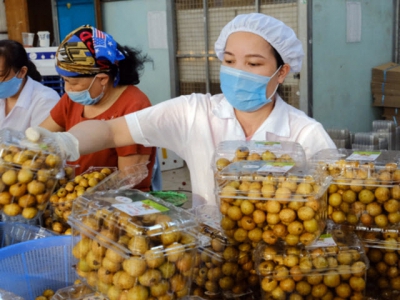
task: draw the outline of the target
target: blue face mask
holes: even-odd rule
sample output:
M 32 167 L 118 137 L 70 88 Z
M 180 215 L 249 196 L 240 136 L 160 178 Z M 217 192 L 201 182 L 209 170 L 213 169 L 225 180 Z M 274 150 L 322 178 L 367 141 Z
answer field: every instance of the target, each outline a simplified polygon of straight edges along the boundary
M 77 92 L 71 91 L 66 91 L 66 92 L 71 100 L 82 105 L 93 105 L 99 102 L 104 95 L 104 90 L 105 86 L 103 86 L 103 91 L 97 97 L 93 98 L 91 96 L 89 92 L 90 89 L 96 77 L 94 77 L 88 89 L 81 91 Z
M 18 72 L 14 77 L 7 81 L 0 82 L 0 98 L 7 98 L 12 96 L 16 94 L 19 90 L 21 86 L 23 79 L 24 78 L 17 78 Z
M 279 85 L 277 85 L 273 93 L 267 98 L 266 93 L 267 86 L 271 78 L 276 75 L 280 68 L 270 77 L 258 75 L 221 65 L 220 72 L 220 84 L 222 92 L 230 104 L 236 109 L 245 112 L 252 112 L 271 102 L 271 99 L 275 93 Z

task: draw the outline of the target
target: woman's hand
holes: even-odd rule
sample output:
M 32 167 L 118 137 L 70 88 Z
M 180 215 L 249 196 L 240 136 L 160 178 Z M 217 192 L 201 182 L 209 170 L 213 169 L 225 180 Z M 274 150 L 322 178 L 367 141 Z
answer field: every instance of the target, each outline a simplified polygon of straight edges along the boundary
M 69 161 L 73 161 L 77 160 L 80 156 L 79 149 L 79 141 L 71 134 L 67 132 L 52 132 L 48 130 L 41 127 L 29 127 L 25 132 L 27 139 L 33 142 L 38 142 L 41 137 L 47 137 L 53 139 L 58 146 L 64 158 Z

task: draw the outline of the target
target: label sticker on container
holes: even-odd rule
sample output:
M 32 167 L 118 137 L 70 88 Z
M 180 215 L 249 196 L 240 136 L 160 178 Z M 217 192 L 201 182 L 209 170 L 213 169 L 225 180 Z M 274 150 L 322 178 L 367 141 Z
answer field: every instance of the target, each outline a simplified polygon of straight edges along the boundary
M 294 167 L 295 163 L 291 162 L 266 162 L 261 168 L 256 171 L 259 172 L 267 172 L 284 173 L 288 172 L 290 169 Z
M 254 143 L 256 148 L 269 149 L 274 149 L 274 150 L 278 149 L 282 149 L 282 146 L 280 142 L 262 142 L 258 141 Z
M 374 161 L 378 158 L 381 153 L 382 152 L 376 151 L 355 151 L 345 160 L 353 160 L 370 161 Z
M 317 240 L 312 244 L 306 247 L 309 247 L 307 248 L 324 247 L 330 247 L 335 246 L 337 245 L 332 237 L 332 235 L 330 234 L 322 234 L 319 238 L 318 240 Z
M 130 215 L 131 216 L 138 216 L 156 213 L 165 212 L 169 210 L 170 209 L 166 207 L 155 202 L 151 200 L 141 200 L 143 201 L 138 201 L 129 203 L 119 204 L 113 204 L 112 206 Z

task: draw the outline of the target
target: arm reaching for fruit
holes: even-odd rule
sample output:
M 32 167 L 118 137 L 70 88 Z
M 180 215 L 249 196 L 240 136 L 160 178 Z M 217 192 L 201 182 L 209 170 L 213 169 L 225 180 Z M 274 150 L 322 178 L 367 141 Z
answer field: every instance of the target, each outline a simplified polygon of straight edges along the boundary
M 109 121 L 91 120 L 82 122 L 74 126 L 67 132 L 51 132 L 46 129 L 39 127 L 32 127 L 27 129 L 25 133 L 27 138 L 33 142 L 37 142 L 41 136 L 53 138 L 61 149 L 66 159 L 72 161 L 77 160 L 81 155 L 96 152 L 108 148 L 113 148 L 136 144 L 132 138 L 128 127 L 124 117 L 120 117 Z

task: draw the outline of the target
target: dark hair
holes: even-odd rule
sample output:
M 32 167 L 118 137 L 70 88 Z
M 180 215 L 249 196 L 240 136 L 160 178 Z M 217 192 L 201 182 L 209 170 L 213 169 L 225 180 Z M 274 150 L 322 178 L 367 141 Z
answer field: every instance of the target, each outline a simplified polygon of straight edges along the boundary
M 284 62 L 281 56 L 278 52 L 273 46 L 272 49 L 273 47 L 274 56 L 277 62 L 277 66 L 279 69 L 279 67 L 284 65 Z
M 153 60 L 146 55 L 143 55 L 140 50 L 126 46 L 122 46 L 117 43 L 117 49 L 121 51 L 126 58 L 118 62 L 118 65 L 113 65 L 111 69 L 110 76 L 114 79 L 119 68 L 119 73 L 120 79 L 118 85 L 136 85 L 140 82 L 139 78 L 144 67 L 144 62 L 152 62 Z
M 36 81 L 41 82 L 42 78 L 41 74 L 38 71 L 36 67 L 33 62 L 28 59 L 28 56 L 26 51 L 22 44 L 16 41 L 12 40 L 0 40 L 0 56 L 4 57 L 5 64 L 6 76 L 10 73 L 11 69 L 15 72 L 18 72 L 22 67 L 26 66 L 28 70 L 27 75 Z
M 277 62 L 277 69 L 285 64 L 281 56 L 278 52 L 274 47 L 272 47 L 274 56 Z M 277 91 L 277 92 L 279 95 L 283 95 L 283 89 L 282 85 L 279 85 Z

